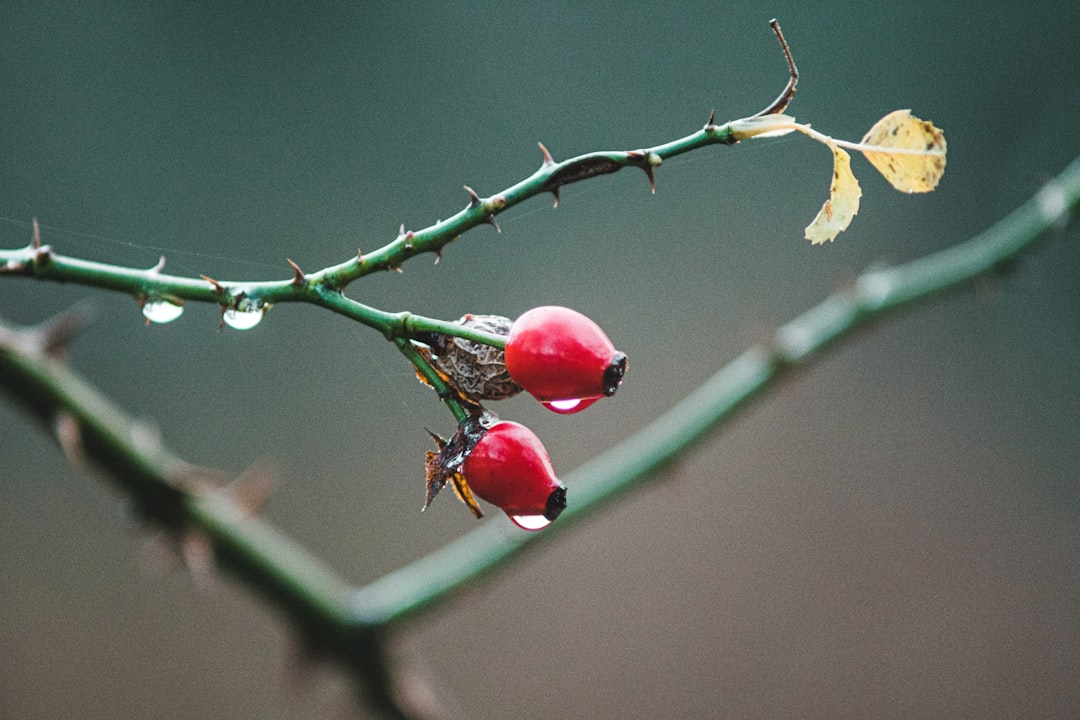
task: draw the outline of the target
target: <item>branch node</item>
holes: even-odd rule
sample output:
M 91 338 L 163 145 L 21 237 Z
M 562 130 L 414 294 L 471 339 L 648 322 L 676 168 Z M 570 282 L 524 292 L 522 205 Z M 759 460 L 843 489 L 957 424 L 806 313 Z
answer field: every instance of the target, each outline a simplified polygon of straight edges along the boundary
M 482 202 L 483 207 L 486 213 L 491 214 L 499 211 L 505 208 L 507 203 L 505 196 L 500 193 L 492 196 L 486 199 Z

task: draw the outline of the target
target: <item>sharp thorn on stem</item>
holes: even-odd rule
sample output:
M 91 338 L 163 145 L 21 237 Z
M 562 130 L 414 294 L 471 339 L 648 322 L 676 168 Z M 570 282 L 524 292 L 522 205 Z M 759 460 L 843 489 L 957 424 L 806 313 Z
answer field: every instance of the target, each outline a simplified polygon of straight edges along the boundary
M 555 162 L 552 157 L 550 153 L 543 143 L 538 142 L 538 145 L 542 153 L 543 157 L 542 165 L 547 166 L 555 164 Z
M 75 337 L 91 320 L 90 308 L 83 304 L 71 308 L 51 318 L 33 330 L 34 343 L 37 349 L 49 357 L 62 360 Z
M 180 542 L 182 559 L 198 591 L 207 593 L 214 589 L 215 572 L 214 553 L 212 542 L 206 535 L 196 530 L 188 530 L 181 538 Z
M 498 223 L 494 215 L 490 214 L 485 216 L 487 223 L 493 226 L 497 233 L 501 234 L 501 228 Z
M 209 283 L 212 287 L 214 292 L 219 295 L 223 294 L 226 292 L 224 287 L 219 282 L 208 276 L 200 274 L 200 278 Z
M 287 262 L 293 271 L 292 286 L 301 287 L 305 282 L 305 275 L 297 264 L 289 258 L 286 258 Z
M 474 207 L 480 204 L 481 200 L 477 193 L 470 187 L 466 185 L 464 188 L 469 195 L 470 199 L 469 203 L 470 207 Z
M 166 259 L 164 255 L 161 255 L 157 263 L 152 267 L 149 270 L 150 273 L 158 274 L 162 272 L 165 266 Z
M 558 186 L 551 188 L 551 192 L 554 198 L 553 203 L 553 208 L 557 208 L 559 205 L 560 198 Z
M 70 413 L 62 411 L 54 418 L 54 432 L 58 443 L 64 456 L 73 467 L 80 468 L 85 467 L 85 455 L 83 451 L 82 435 L 78 420 Z
M 711 109 L 709 117 L 705 127 L 711 127 L 715 125 L 715 109 Z
M 42 245 L 40 226 L 36 216 L 32 220 L 32 231 L 31 248 L 35 250 L 41 249 Z

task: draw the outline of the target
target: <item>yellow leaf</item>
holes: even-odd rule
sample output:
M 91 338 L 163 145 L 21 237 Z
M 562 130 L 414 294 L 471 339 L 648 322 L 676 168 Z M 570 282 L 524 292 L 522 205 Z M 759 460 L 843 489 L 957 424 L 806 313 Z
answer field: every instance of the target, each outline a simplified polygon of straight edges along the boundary
M 847 228 L 852 219 L 858 212 L 861 189 L 850 167 L 850 155 L 835 144 L 827 142 L 834 155 L 834 167 L 829 199 L 826 200 L 815 219 L 805 230 L 805 237 L 815 245 L 834 240 L 836 236 Z
M 942 131 L 929 122 L 911 115 L 910 110 L 897 110 L 887 115 L 877 122 L 862 139 L 860 148 L 869 162 L 899 191 L 911 193 L 920 193 L 934 191 L 943 174 L 946 162 L 946 142 Z

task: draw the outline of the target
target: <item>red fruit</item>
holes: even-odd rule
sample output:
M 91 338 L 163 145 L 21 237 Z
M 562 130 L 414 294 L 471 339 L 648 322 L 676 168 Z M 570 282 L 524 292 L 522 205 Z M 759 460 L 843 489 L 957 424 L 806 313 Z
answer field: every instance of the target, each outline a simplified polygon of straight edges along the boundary
M 530 530 L 538 530 L 553 522 L 566 506 L 566 488 L 555 476 L 549 457 L 542 443 L 532 431 L 519 423 L 500 421 L 492 425 L 469 452 L 460 469 L 469 487 L 477 496 L 499 507 L 520 527 Z
M 626 355 L 617 351 L 602 329 L 588 317 L 568 308 L 556 306 L 543 306 L 528 311 L 519 317 L 511 327 L 505 350 L 506 366 L 512 378 L 551 410 L 561 413 L 574 413 L 584 409 L 601 397 L 614 395 L 628 366 Z

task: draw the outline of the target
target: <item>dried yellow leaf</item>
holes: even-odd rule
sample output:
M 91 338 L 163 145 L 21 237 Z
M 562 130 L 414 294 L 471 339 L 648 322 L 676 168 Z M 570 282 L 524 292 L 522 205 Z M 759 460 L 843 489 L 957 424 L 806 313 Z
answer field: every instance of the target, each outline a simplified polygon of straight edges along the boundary
M 830 195 L 813 221 L 805 230 L 805 237 L 815 245 L 834 240 L 836 236 L 847 228 L 854 216 L 858 213 L 861 194 L 861 188 L 850 167 L 850 155 L 832 142 L 827 143 L 833 153 L 834 164 Z
M 462 473 L 454 473 L 451 477 L 452 485 L 458 498 L 467 506 L 476 518 L 482 518 L 483 514 L 475 497 L 468 485 Z
M 870 129 L 861 141 L 862 151 L 869 162 L 899 191 L 911 193 L 920 193 L 934 191 L 944 172 L 946 163 L 946 142 L 942 131 L 931 123 L 911 115 L 910 110 L 897 110 L 885 116 Z

